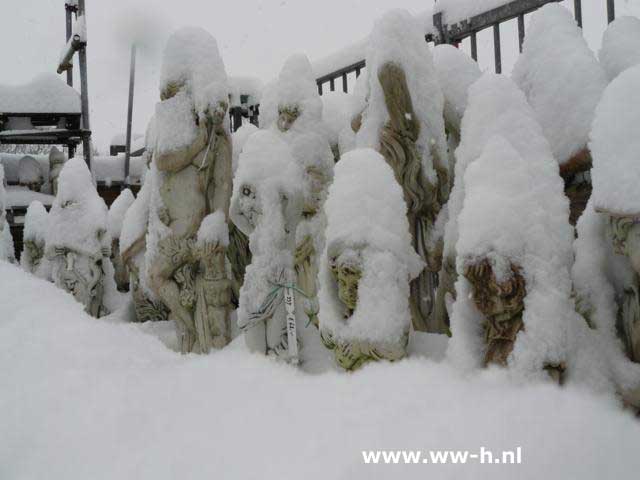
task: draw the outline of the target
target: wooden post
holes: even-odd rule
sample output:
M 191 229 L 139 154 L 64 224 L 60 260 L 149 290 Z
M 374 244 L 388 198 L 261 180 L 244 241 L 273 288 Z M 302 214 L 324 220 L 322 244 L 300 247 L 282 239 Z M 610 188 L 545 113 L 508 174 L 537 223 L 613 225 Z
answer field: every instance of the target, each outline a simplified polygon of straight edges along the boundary
M 330 91 L 335 91 L 335 82 L 334 78 L 331 78 L 330 81 Z
M 518 28 L 519 46 L 519 50 L 521 54 L 523 50 L 523 46 L 525 35 L 525 28 L 524 15 L 522 14 L 518 16 Z
M 361 70 L 360 68 L 356 68 L 356 78 L 358 78 L 360 76 Z
M 67 4 L 65 4 L 66 28 L 66 41 L 69 42 L 72 34 L 72 15 L 74 8 Z M 70 67 L 66 73 L 67 80 L 67 84 L 72 87 L 73 85 L 73 67 Z
M 79 60 L 81 87 L 82 124 L 83 131 L 84 130 L 82 139 L 83 143 L 83 148 L 85 160 L 90 171 L 91 169 L 91 159 L 92 155 L 91 148 L 91 137 L 89 111 L 88 87 L 87 68 L 86 44 L 84 44 L 78 52 Z M 78 0 L 78 16 L 84 16 L 86 22 L 85 0 Z
M 318 92 L 321 97 L 323 93 L 323 87 L 322 83 L 318 83 Z
M 494 43 L 495 65 L 495 70 L 499 75 L 502 71 L 501 60 L 501 55 L 500 32 L 500 27 L 499 23 L 495 23 L 493 27 L 494 37 Z
M 136 53 L 136 46 L 134 43 L 131 48 L 130 72 L 129 87 L 129 94 L 128 103 L 127 120 L 126 143 L 124 170 L 124 180 L 122 186 L 123 190 L 129 183 L 130 166 L 131 146 L 132 124 L 132 117 L 134 93 L 135 77 Z
M 574 0 L 574 6 L 575 18 L 577 23 L 580 28 L 582 28 L 582 15 L 581 0 Z
M 472 32 L 470 37 L 471 45 L 471 55 L 473 59 L 477 62 L 478 58 L 477 39 L 477 36 L 476 31 Z

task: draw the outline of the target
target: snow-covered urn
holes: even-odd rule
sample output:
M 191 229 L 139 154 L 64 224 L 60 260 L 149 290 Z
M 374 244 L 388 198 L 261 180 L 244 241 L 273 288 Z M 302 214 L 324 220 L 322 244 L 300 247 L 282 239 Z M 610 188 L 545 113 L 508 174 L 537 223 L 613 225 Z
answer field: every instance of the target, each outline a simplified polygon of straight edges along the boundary
M 606 74 L 585 41 L 582 32 L 569 10 L 558 4 L 549 4 L 534 13 L 528 26 L 522 53 L 514 66 L 512 78 L 524 92 L 551 147 L 554 156 L 560 166 L 560 173 L 565 183 L 565 192 L 571 203 L 571 224 L 575 224 L 585 207 L 591 192 L 589 172 L 591 165 L 591 157 L 587 146 L 589 133 L 595 109 L 607 84 Z
M 24 247 L 21 255 L 20 262 L 23 269 L 28 272 L 45 278 L 48 276 L 44 272 L 47 263 L 44 257 L 46 236 L 48 227 L 48 214 L 42 203 L 38 201 L 32 201 L 27 210 L 24 223 L 23 243 Z
M 90 172 L 82 159 L 74 158 L 65 163 L 58 179 L 58 193 L 48 216 L 49 222 L 46 237 L 45 255 L 51 263 L 51 275 L 55 284 L 73 295 L 77 301 L 83 304 L 87 312 L 96 318 L 111 312 L 110 301 L 116 289 L 113 277 L 113 267 L 110 260 L 111 240 L 107 230 L 107 218 L 108 210 L 104 202 L 98 195 L 93 184 Z
M 121 257 L 119 240 L 120 238 L 124 217 L 127 211 L 136 199 L 130 189 L 124 189 L 109 208 L 108 217 L 108 229 L 111 239 L 111 259 L 114 266 L 115 274 L 115 281 L 119 291 L 128 291 L 129 287 L 129 273 Z
M 302 350 L 307 329 L 306 303 L 303 295 L 297 286 L 294 265 L 294 252 L 296 248 L 296 230 L 302 215 L 303 205 L 302 185 L 304 180 L 302 168 L 295 160 L 287 143 L 273 130 L 262 130 L 249 137 L 241 153 L 235 178 L 231 209 L 231 217 L 235 225 L 249 237 L 252 260 L 245 273 L 245 280 L 240 292 L 240 300 L 238 312 L 238 326 L 244 333 L 249 350 L 284 358 L 295 363 L 304 358 Z M 296 299 L 292 303 L 291 294 Z
M 149 209 L 151 189 L 151 176 L 148 170 L 145 175 L 143 184 L 135 200 L 127 210 L 123 218 L 119 244 L 121 258 L 124 265 L 129 274 L 129 287 L 135 310 L 135 321 L 139 322 L 167 320 L 168 310 L 160 300 L 156 297 L 148 286 L 146 280 L 146 266 L 145 261 L 147 228 L 149 220 Z
M 640 18 L 631 16 L 623 16 L 615 19 L 608 27 L 603 36 L 601 48 L 598 55 L 600 62 L 607 74 L 610 81 L 617 77 L 620 73 L 633 66 L 640 64 Z
M 14 264 L 15 260 L 15 256 L 13 239 L 10 230 L 10 225 L 6 218 L 7 197 L 4 183 L 5 179 L 4 174 L 4 167 L 0 163 L 0 261 L 8 261 Z
M 53 196 L 57 195 L 58 185 L 58 178 L 61 171 L 66 161 L 66 155 L 55 146 L 51 148 L 49 155 L 49 177 L 50 191 Z
M 39 193 L 44 183 L 44 177 L 39 162 L 34 158 L 32 156 L 26 155 L 19 161 L 18 170 L 18 174 L 19 184 L 26 187 L 31 190 Z
M 599 334 L 610 359 L 618 387 L 627 401 L 640 409 L 640 197 L 637 187 L 640 176 L 638 161 L 640 157 L 640 139 L 635 128 L 640 120 L 640 93 L 637 87 L 640 80 L 640 66 L 635 66 L 623 72 L 611 82 L 597 108 L 592 130 L 590 146 L 593 157 L 593 195 L 584 218 L 578 223 L 578 238 L 575 243 L 576 261 L 573 272 L 580 311 Z M 624 352 L 633 363 L 624 358 L 615 334 L 621 336 Z
M 329 195 L 325 207 L 327 215 L 326 246 L 321 260 L 320 307 L 319 319 L 323 344 L 334 351 L 336 362 L 345 370 L 355 370 L 370 361 L 384 359 L 393 361 L 404 358 L 411 324 L 410 301 L 410 281 L 418 276 L 425 265 L 413 248 L 402 189 L 394 179 L 394 174 L 381 155 L 372 149 L 356 149 L 346 154 L 336 166 L 334 182 L 329 189 Z M 367 180 L 361 179 L 364 171 Z
M 545 369 L 556 381 L 561 381 L 568 359 L 568 330 L 573 322 L 579 321 L 572 298 L 571 269 L 573 231 L 568 221 L 569 207 L 552 153 L 532 110 L 521 91 L 508 78 L 486 73 L 469 91 L 469 105 L 462 124 L 462 141 L 457 151 L 456 178 L 450 206 L 451 219 L 447 228 L 448 242 L 455 244 L 457 279 L 455 284 L 456 299 L 451 312 L 450 356 L 462 366 L 469 368 L 494 364 L 508 366 L 518 377 L 533 378 L 542 376 Z
M 411 302 L 414 328 L 435 333 L 446 332 L 447 324 L 435 324 L 433 315 L 435 290 L 442 257 L 442 233 L 438 226 L 438 218 L 447 200 L 449 188 L 446 141 L 443 116 L 444 102 L 430 52 L 424 40 L 424 33 L 416 19 L 406 11 L 396 10 L 388 13 L 376 23 L 370 37 L 366 58 L 369 87 L 369 98 L 357 140 L 358 147 L 377 149 L 393 169 L 397 182 L 402 186 L 408 209 L 408 219 L 414 247 L 427 266 L 421 275 L 412 282 Z
M 175 32 L 169 39 L 165 49 L 161 74 L 161 102 L 156 105 L 155 124 L 156 143 L 151 171 L 152 180 L 149 231 L 154 243 L 147 245 L 146 264 L 149 283 L 155 294 L 170 309 L 170 316 L 176 323 L 181 341 L 181 352 L 208 353 L 211 348 L 222 348 L 229 340 L 228 318 L 224 328 L 213 328 L 212 324 L 218 325 L 218 318 L 199 318 L 211 311 L 205 306 L 226 299 L 225 295 L 209 298 L 210 291 L 201 281 L 211 276 L 207 257 L 210 245 L 201 246 L 196 240 L 203 218 L 219 210 L 227 220 L 231 194 L 232 172 L 232 151 L 227 114 L 229 89 L 224 65 L 218 51 L 216 40 L 204 30 L 197 28 L 184 28 Z M 200 328 L 204 325 L 211 325 L 211 336 L 204 335 Z M 216 264 L 215 268 L 222 268 L 216 275 L 226 276 L 224 265 Z

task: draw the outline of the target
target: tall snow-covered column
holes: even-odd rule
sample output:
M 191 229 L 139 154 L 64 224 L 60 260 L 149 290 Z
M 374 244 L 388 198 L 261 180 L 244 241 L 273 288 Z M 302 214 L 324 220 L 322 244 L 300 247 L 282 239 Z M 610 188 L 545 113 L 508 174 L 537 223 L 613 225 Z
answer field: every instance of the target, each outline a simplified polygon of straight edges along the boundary
M 424 40 L 424 33 L 415 18 L 405 11 L 397 10 L 387 14 L 376 23 L 370 37 L 366 58 L 369 87 L 368 104 L 362 116 L 362 124 L 357 137 L 357 146 L 377 149 L 385 158 L 394 171 L 397 182 L 402 186 L 408 209 L 408 218 L 414 248 L 428 266 L 412 284 L 411 302 L 414 328 L 442 334 L 447 331 L 447 325 L 439 325 L 434 322 L 435 291 L 442 258 L 441 228 L 443 207 L 447 201 L 449 188 L 447 150 L 443 116 L 444 102 L 430 52 Z
M 346 153 L 336 167 L 336 178 L 330 189 L 326 205 L 327 217 L 327 245 L 321 260 L 320 315 L 320 326 L 323 343 L 333 351 L 338 365 L 347 370 L 354 370 L 369 362 L 383 359 L 392 361 L 404 358 L 411 326 L 410 297 L 410 281 L 418 276 L 425 265 L 413 248 L 402 189 L 394 179 L 394 174 L 381 155 L 372 149 L 357 149 Z M 366 181 L 361 180 L 362 172 L 368 172 Z
M 175 32 L 170 38 L 165 49 L 161 74 L 161 102 L 156 105 L 155 126 L 156 145 L 151 169 L 152 183 L 149 229 L 146 265 L 149 283 L 154 292 L 170 310 L 170 318 L 175 321 L 179 331 L 182 352 L 208 353 L 211 348 L 222 348 L 230 341 L 228 280 L 224 263 L 210 263 L 209 255 L 227 247 L 228 241 L 223 240 L 223 231 L 216 235 L 209 232 L 201 243 L 197 239 L 203 218 L 218 211 L 227 221 L 232 187 L 232 151 L 227 114 L 229 90 L 226 73 L 215 39 L 204 30 L 197 28 L 184 28 Z M 226 312 L 224 321 L 220 321 L 221 312 Z M 210 245 L 206 239 L 214 239 Z
M 564 7 L 558 4 L 549 4 L 534 13 L 528 26 L 522 53 L 518 59 L 514 68 L 512 78 L 524 92 L 551 147 L 554 156 L 560 167 L 560 173 L 565 183 L 565 192 L 571 202 L 571 224 L 575 224 L 585 207 L 591 192 L 589 172 L 591 165 L 591 156 L 587 145 L 589 132 L 596 106 L 607 84 L 605 73 L 587 44 L 571 13 Z

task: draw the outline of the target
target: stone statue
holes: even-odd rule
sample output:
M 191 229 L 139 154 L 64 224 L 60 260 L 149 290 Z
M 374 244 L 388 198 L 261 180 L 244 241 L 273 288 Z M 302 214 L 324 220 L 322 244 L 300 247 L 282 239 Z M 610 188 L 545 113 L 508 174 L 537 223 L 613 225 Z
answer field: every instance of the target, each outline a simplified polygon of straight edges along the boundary
M 177 31 L 168 42 L 163 65 L 161 100 L 156 109 L 155 128 L 157 140 L 153 160 L 157 201 L 152 200 L 151 211 L 152 220 L 160 222 L 153 234 L 158 236 L 151 261 L 148 265 L 149 284 L 154 293 L 170 310 L 169 318 L 175 321 L 181 341 L 181 352 L 208 353 L 211 348 L 223 348 L 230 340 L 228 313 L 230 298 L 226 267 L 221 258 L 225 257 L 229 239 L 212 244 L 199 242 L 197 236 L 206 216 L 214 213 L 222 215 L 226 229 L 232 185 L 232 147 L 227 118 L 228 104 L 228 88 L 222 62 L 218 54 L 215 40 L 203 30 L 190 28 Z M 203 48 L 211 50 L 212 59 L 205 59 L 198 57 Z M 202 63 L 211 62 L 212 69 Z
M 232 199 L 231 214 L 234 224 L 249 237 L 252 256 L 252 261 L 246 270 L 244 283 L 240 292 L 240 304 L 238 312 L 238 326 L 243 332 L 249 350 L 284 359 L 295 364 L 304 361 L 303 350 L 307 324 L 305 292 L 296 283 L 294 267 L 294 254 L 296 247 L 296 231 L 302 215 L 302 204 L 301 185 L 303 181 L 301 169 L 292 156 L 289 146 L 272 129 L 255 133 L 249 138 L 240 157 Z
M 324 345 L 333 352 L 337 364 L 347 370 L 354 370 L 369 362 L 383 359 L 393 361 L 405 357 L 411 325 L 410 294 L 410 282 L 420 274 L 425 265 L 412 247 L 407 216 L 407 208 L 400 185 L 393 181 L 395 174 L 382 156 L 372 149 L 356 149 L 346 153 L 335 167 L 335 178 L 325 205 L 327 220 L 327 246 L 324 250 L 320 264 L 320 297 L 319 327 Z M 367 182 L 360 181 L 363 171 L 367 171 Z
M 20 159 L 18 167 L 19 184 L 26 187 L 30 190 L 37 192 L 40 192 L 44 182 L 44 177 L 42 173 L 40 165 L 36 159 L 31 156 L 27 155 Z
M 49 155 L 49 180 L 51 192 L 52 195 L 57 195 L 58 183 L 58 178 L 61 171 L 66 161 L 66 155 L 55 146 L 51 148 Z
M 113 268 L 110 261 L 110 248 L 111 240 L 107 230 L 107 207 L 98 195 L 92 182 L 91 175 L 82 159 L 74 158 L 66 163 L 60 174 L 58 192 L 49 215 L 50 227 L 47 231 L 45 254 L 51 265 L 51 275 L 55 284 L 73 295 L 76 300 L 84 305 L 86 312 L 95 317 L 100 317 L 110 312 L 106 302 L 106 293 L 113 286 Z
M 25 271 L 34 274 L 40 272 L 41 268 L 46 261 L 44 257 L 46 236 L 48 223 L 48 214 L 42 203 L 38 201 L 33 201 L 29 206 L 25 218 L 23 237 L 23 242 L 24 248 L 20 260 L 21 265 Z M 45 277 L 47 276 L 42 272 Z
M 409 226 L 413 239 L 413 245 L 428 267 L 411 284 L 412 296 L 411 306 L 415 329 L 444 333 L 448 330 L 446 325 L 434 325 L 430 318 L 433 314 L 438 273 L 442 262 L 442 241 L 434 233 L 434 226 L 440 212 L 448 197 L 448 171 L 441 163 L 446 159 L 440 158 L 437 151 L 434 147 L 431 151 L 437 178 L 429 178 L 424 171 L 422 154 L 418 150 L 416 143 L 420 135 L 421 126 L 415 113 L 404 70 L 397 64 L 390 62 L 383 65 L 378 72 L 378 79 L 382 88 L 389 119 L 380 133 L 380 151 L 394 171 L 396 179 L 403 188 L 405 201 L 408 207 Z

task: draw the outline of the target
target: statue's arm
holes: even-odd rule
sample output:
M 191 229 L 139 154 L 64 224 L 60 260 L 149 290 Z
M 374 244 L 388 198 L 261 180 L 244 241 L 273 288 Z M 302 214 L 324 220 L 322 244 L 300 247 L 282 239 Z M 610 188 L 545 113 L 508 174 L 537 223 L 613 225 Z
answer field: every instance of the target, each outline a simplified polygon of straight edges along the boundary
M 209 139 L 209 135 L 204 122 L 200 122 L 200 124 L 197 128 L 196 138 L 190 145 L 166 152 L 160 152 L 156 151 L 155 155 L 155 159 L 158 170 L 166 172 L 177 172 L 188 166 L 192 161 L 195 156 L 205 148 Z

